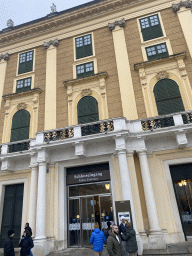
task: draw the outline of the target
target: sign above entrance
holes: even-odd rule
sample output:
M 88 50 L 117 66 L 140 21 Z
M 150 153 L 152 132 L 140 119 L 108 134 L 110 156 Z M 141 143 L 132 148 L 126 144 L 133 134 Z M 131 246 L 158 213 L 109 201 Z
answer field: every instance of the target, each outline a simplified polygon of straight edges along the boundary
M 95 165 L 78 168 L 79 169 L 74 168 L 72 172 L 71 168 L 69 172 L 67 169 L 67 174 L 66 181 L 67 185 L 71 185 L 76 184 L 94 182 L 102 181 L 106 181 L 110 180 L 110 174 L 109 170 L 108 165 L 104 164 L 100 164 L 102 165 Z

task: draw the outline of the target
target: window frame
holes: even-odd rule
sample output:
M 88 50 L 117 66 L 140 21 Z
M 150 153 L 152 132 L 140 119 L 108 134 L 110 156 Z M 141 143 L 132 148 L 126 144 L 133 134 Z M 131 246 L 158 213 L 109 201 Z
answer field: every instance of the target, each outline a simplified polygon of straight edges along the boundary
M 164 37 L 165 33 L 165 32 L 162 25 L 163 24 L 161 18 L 160 20 L 160 16 L 159 13 L 156 13 L 149 15 L 138 19 L 139 23 L 140 30 L 142 39 L 143 42 L 147 42 L 151 40 Z M 143 31 L 144 31 L 146 30 L 143 30 L 142 26 L 141 20 L 145 19 L 149 19 L 148 20 L 150 26 L 149 27 L 150 30 L 152 30 L 153 26 L 151 26 L 150 16 L 151 17 L 156 16 L 154 15 L 157 15 L 158 20 L 159 24 L 158 24 L 160 27 L 162 34 L 161 36 L 155 37 L 152 36 L 151 38 L 144 40 L 144 38 Z
M 94 66 L 94 62 L 92 61 L 90 62 L 82 63 L 78 65 L 76 65 L 76 77 L 77 79 L 89 77 L 95 74 Z M 77 67 L 82 66 L 84 66 L 84 70 L 87 68 L 85 66 L 88 64 L 92 63 L 93 65 L 93 71 L 91 75 L 87 75 L 81 76 L 78 77 L 77 71 Z M 87 72 L 86 71 L 83 73 L 81 74 L 86 74 Z
M 73 38 L 73 42 L 74 54 L 74 60 L 75 62 L 82 61 L 82 60 L 85 61 L 87 59 L 95 57 L 95 50 L 94 37 L 94 33 L 92 32 L 87 32 L 87 33 L 79 35 Z M 76 56 L 76 39 L 82 37 L 86 36 L 87 35 L 91 34 L 89 35 L 91 35 L 92 43 L 92 55 L 91 55 L 77 59 Z
M 16 76 L 25 76 L 27 74 L 29 77 L 29 73 L 30 74 L 35 72 L 35 63 L 36 49 L 32 49 L 24 51 L 18 53 L 17 68 L 16 72 Z M 33 61 L 32 70 L 27 72 L 21 73 L 19 73 L 20 56 L 20 55 L 25 53 L 25 54 L 29 52 L 30 52 L 33 51 Z
M 169 57 L 169 54 L 168 49 L 166 43 L 167 42 L 162 42 L 162 43 L 154 45 L 149 46 L 145 48 L 146 53 L 148 61 L 150 61 L 160 59 L 165 57 Z M 156 52 L 158 52 L 158 51 L 157 47 L 161 45 L 163 45 L 164 44 L 167 51 L 166 50 L 167 56 L 161 57 L 161 55 L 165 55 L 165 53 L 160 54 Z M 155 47 L 156 53 L 156 55 L 152 55 L 152 56 L 156 56 L 158 57 L 151 58 L 149 55 L 148 57 L 147 50 L 148 49 L 152 47 Z
M 26 91 L 30 91 L 31 89 L 32 81 L 32 77 L 28 77 L 26 78 L 20 79 L 16 81 L 16 93 L 25 92 Z M 25 81 L 25 80 L 29 79 L 30 79 L 30 84 L 30 89 L 23 89 L 21 88 L 25 88 L 29 87 L 29 86 L 24 86 Z M 19 88 L 17 88 L 17 85 L 19 81 L 24 81 L 23 83 L 23 87 Z

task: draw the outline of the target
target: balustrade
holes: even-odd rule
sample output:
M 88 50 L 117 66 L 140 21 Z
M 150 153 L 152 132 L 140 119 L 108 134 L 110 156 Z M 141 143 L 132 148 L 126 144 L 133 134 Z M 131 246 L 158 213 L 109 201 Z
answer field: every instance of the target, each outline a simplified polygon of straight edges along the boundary
M 44 133 L 44 141 L 47 142 L 61 140 L 74 137 L 74 132 L 73 128 L 69 128 L 71 129 L 65 129 L 53 131 L 47 132 Z
M 107 122 L 92 123 L 94 124 L 86 125 L 81 127 L 82 136 L 92 135 L 94 134 L 101 133 L 105 133 L 109 131 L 113 131 L 114 130 L 114 126 L 113 121 L 105 121 Z

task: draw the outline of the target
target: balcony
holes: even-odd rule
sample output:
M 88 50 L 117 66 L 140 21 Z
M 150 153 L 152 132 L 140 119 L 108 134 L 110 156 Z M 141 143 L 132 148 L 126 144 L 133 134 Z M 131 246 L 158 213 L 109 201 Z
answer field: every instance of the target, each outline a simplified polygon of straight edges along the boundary
M 1 170 L 6 170 L 10 169 L 11 163 L 13 164 L 16 159 L 29 159 L 41 149 L 46 149 L 54 151 L 59 149 L 62 152 L 67 152 L 69 146 L 75 149 L 74 153 L 76 157 L 81 157 L 86 156 L 86 149 L 87 145 L 94 145 L 94 143 L 99 143 L 103 146 L 106 142 L 113 146 L 113 153 L 115 149 L 114 138 L 121 136 L 125 136 L 128 141 L 135 141 L 136 145 L 139 140 L 148 140 L 156 138 L 160 138 L 165 139 L 169 136 L 175 138 L 178 148 L 182 148 L 186 147 L 188 143 L 187 136 L 192 130 L 192 111 L 186 111 L 184 112 L 175 113 L 167 115 L 153 117 L 144 119 L 132 120 L 128 121 L 122 117 L 105 120 L 68 127 L 46 131 L 39 132 L 36 134 L 36 138 L 32 139 L 8 143 L 0 145 L 1 147 L 1 152 L 0 159 L 2 163 Z

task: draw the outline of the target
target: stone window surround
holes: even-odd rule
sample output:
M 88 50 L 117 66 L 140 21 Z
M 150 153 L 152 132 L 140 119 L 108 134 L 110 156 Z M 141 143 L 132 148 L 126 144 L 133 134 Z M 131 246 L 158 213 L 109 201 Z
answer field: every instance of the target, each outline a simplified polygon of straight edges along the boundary
M 97 60 L 95 57 L 96 56 L 91 56 L 84 58 L 80 59 L 74 63 L 73 64 L 73 79 L 76 79 L 77 77 L 77 71 L 76 67 L 79 65 L 84 64 L 91 62 L 93 62 L 94 72 L 94 74 L 97 74 L 98 73 Z
M 68 81 L 63 82 L 64 86 L 67 88 L 68 102 L 68 122 L 69 126 L 78 124 L 77 111 L 77 105 L 80 99 L 84 97 L 85 96 L 91 96 L 95 98 L 97 100 L 98 104 L 99 116 L 99 120 L 109 119 L 107 100 L 106 86 L 107 72 L 102 72 L 104 73 L 95 74 L 95 75 L 83 78 L 75 79 Z
M 38 88 L 32 90 L 24 92 L 11 94 L 9 95 L 4 95 L 3 97 L 5 104 L 4 103 L 5 113 L 4 124 L 2 138 L 2 143 L 6 143 L 10 142 L 11 130 L 12 124 L 12 120 L 13 116 L 18 110 L 22 109 L 26 109 L 30 114 L 29 138 L 34 138 L 37 131 L 38 123 L 38 119 L 39 99 L 39 95 L 42 91 Z
M 16 77 L 18 77 L 22 76 L 26 74 L 28 74 L 29 77 L 30 75 L 30 74 L 35 72 L 35 63 L 36 49 L 35 48 L 33 49 L 29 49 L 25 51 L 21 52 L 18 53 L 17 67 L 16 72 Z M 19 59 L 20 54 L 26 53 L 31 51 L 35 52 L 33 54 L 33 70 L 25 73 L 19 74 L 18 75 L 19 67 L 19 61 L 20 57 Z
M 31 78 L 31 89 L 34 89 L 35 72 L 33 71 L 31 72 L 29 72 L 19 75 L 19 77 L 16 77 L 13 82 L 13 88 L 12 93 L 16 93 L 16 89 L 17 81 L 20 80 L 28 78 L 32 77 Z
M 143 94 L 145 105 L 147 116 L 148 117 L 158 116 L 158 113 L 155 98 L 153 91 L 155 85 L 158 81 L 162 79 L 167 78 L 174 80 L 178 84 L 185 109 L 186 111 L 192 109 L 192 97 L 191 88 L 189 80 L 186 69 L 184 60 L 186 56 L 186 52 L 170 56 L 168 58 L 149 61 L 141 63 L 135 64 L 135 70 L 138 71 L 140 79 Z

